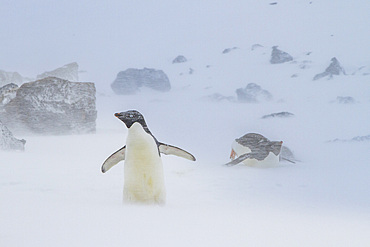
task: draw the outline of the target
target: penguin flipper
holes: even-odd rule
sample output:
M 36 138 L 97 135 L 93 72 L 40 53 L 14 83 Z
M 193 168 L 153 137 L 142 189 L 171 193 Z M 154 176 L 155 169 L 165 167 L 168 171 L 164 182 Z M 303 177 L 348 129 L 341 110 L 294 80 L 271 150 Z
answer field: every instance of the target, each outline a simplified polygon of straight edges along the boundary
M 192 154 L 180 148 L 170 145 L 162 143 L 159 143 L 159 149 L 160 153 L 162 153 L 166 155 L 174 155 L 193 161 L 197 160 L 196 159 Z
M 126 146 L 123 147 L 108 157 L 104 162 L 101 168 L 101 171 L 104 173 L 110 169 L 112 167 L 121 161 L 125 159 L 125 152 Z
M 248 153 L 244 154 L 238 157 L 238 158 L 231 161 L 225 164 L 227 166 L 233 166 L 238 164 L 246 159 L 251 157 L 251 153 Z

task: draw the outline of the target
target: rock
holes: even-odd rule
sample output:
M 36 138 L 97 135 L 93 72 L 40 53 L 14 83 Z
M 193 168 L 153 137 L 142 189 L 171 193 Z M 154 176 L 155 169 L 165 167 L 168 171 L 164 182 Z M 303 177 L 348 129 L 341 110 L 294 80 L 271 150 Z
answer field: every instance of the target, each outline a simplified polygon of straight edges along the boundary
M 180 55 L 176 57 L 172 62 L 172 64 L 178 63 L 182 63 L 187 62 L 186 56 L 185 58 L 183 55 Z
M 96 91 L 94 83 L 72 82 L 54 77 L 50 77 L 39 80 L 23 84 L 17 91 L 16 97 L 9 102 L 5 107 L 6 112 L 0 116 L 2 120 L 7 126 L 11 126 L 17 130 L 40 134 L 69 134 L 90 133 L 95 132 L 97 115 L 96 106 L 96 99 L 95 95 Z
M 225 54 L 230 53 L 232 51 L 239 48 L 235 47 L 231 47 L 233 48 L 228 48 L 224 49 L 222 53 Z
M 344 70 L 341 66 L 338 60 L 334 57 L 331 60 L 331 64 L 327 67 L 325 71 L 314 76 L 313 80 L 317 80 L 322 78 L 324 77 L 328 77 L 328 79 L 332 79 L 333 75 L 338 75 L 342 74 L 345 75 L 345 71 Z
M 170 82 L 166 74 L 161 70 L 149 69 L 151 68 L 137 69 L 131 68 L 124 71 L 119 72 L 115 80 L 111 85 L 111 87 L 116 94 L 125 95 L 134 94 L 140 91 L 140 87 L 147 87 L 158 91 L 165 92 L 169 91 L 171 88 Z
M 259 44 L 255 44 L 251 46 L 251 49 L 252 51 L 258 49 L 259 48 L 263 48 L 263 46 Z
M 17 84 L 19 85 L 26 81 L 30 80 L 29 79 L 21 76 L 18 72 L 8 72 L 1 70 L 0 71 L 0 87 L 11 83 Z
M 331 142 L 359 142 L 370 141 L 370 135 L 365 135 L 367 136 L 357 136 L 350 139 L 337 139 L 339 138 L 332 140 L 328 141 Z
M 348 96 L 344 97 L 343 96 L 339 96 L 336 98 L 336 102 L 342 104 L 351 104 L 355 103 L 355 99 L 352 97 Z
M 207 99 L 214 102 L 227 101 L 233 101 L 235 100 L 234 97 L 230 96 L 225 96 L 221 94 L 217 93 L 216 93 L 206 96 L 206 100 Z
M 258 85 L 254 83 L 250 83 L 244 88 L 240 88 L 236 90 L 237 98 L 238 101 L 240 102 L 255 103 L 261 101 L 267 101 L 272 99 L 272 95 L 268 91 L 263 89 Z
M 272 64 L 278 64 L 288 62 L 293 60 L 293 57 L 287 53 L 283 51 L 282 51 L 277 48 L 279 46 L 273 46 L 272 49 L 271 57 L 270 62 Z
M 0 150 L 17 150 L 24 151 L 24 147 L 26 142 L 24 139 L 20 140 L 15 138 L 9 129 L 0 121 Z
M 37 75 L 37 79 L 41 79 L 49 77 L 56 77 L 62 79 L 71 81 L 75 82 L 79 81 L 78 76 L 78 69 L 79 67 L 77 63 L 76 62 L 72 62 L 74 63 L 67 64 L 62 67 L 56 69 L 52 71 L 41 73 L 43 74 Z
M 278 113 L 273 113 L 268 115 L 264 115 L 262 118 L 262 119 L 273 118 L 286 118 L 294 116 L 295 115 L 289 112 L 280 112 Z
M 16 92 L 19 87 L 15 84 L 14 83 L 10 83 L 0 88 L 0 106 L 3 106 L 10 102 L 10 100 L 11 100 L 16 97 Z

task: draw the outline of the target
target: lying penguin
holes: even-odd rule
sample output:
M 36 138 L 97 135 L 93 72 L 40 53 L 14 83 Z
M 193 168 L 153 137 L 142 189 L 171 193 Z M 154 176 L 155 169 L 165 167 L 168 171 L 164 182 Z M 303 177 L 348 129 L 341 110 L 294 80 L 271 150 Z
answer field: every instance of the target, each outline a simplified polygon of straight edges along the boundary
M 261 167 L 266 166 L 272 166 L 276 165 L 279 161 L 280 152 L 282 147 L 282 141 L 270 141 L 265 137 L 259 134 L 253 133 L 249 133 L 239 138 L 234 140 L 232 144 L 232 150 L 230 156 L 231 161 L 225 165 L 230 166 L 236 165 L 242 162 L 246 165 L 251 166 L 257 166 Z
M 175 155 L 194 161 L 196 160 L 194 156 L 188 152 L 180 148 L 159 142 L 151 133 L 141 113 L 135 110 L 130 110 L 125 112 L 117 113 L 114 115 L 126 124 L 128 129 L 128 133 L 125 146 L 120 149 L 107 158 L 103 164 L 101 170 L 104 173 L 119 162 L 125 159 L 124 174 L 124 191 L 123 193 L 124 201 L 129 202 L 156 203 L 162 204 L 165 203 L 166 195 L 164 180 L 163 167 L 160 154 Z

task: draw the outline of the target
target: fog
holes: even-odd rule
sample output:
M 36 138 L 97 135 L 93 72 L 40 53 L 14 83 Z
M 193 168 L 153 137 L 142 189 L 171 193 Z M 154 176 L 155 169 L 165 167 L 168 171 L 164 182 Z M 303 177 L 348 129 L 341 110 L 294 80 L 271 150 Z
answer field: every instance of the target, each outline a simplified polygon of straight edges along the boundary
M 370 5 L 369 1 L 278 1 L 271 6 L 272 1 L 34 1 L 2 1 L 0 5 L 1 70 L 14 71 L 31 78 L 71 62 L 78 62 L 80 69 L 80 81 L 94 82 L 97 89 L 97 129 L 95 134 L 50 136 L 15 133 L 17 138 L 27 139 L 25 152 L 0 152 L 0 245 L 9 246 L 129 246 L 209 246 L 231 246 L 242 245 L 265 246 L 365 246 L 370 240 L 370 195 L 369 191 L 370 161 L 370 141 L 351 141 L 352 137 L 369 135 L 370 105 L 369 15 Z M 99 169 L 106 158 L 125 144 L 127 128 L 112 114 L 136 108 L 143 114 L 151 131 L 159 141 L 178 146 L 193 153 L 198 161 L 192 162 L 173 156 L 163 156 L 167 194 L 166 206 L 122 205 L 123 161 L 103 175 Z M 242 135 L 253 132 L 262 134 L 271 140 L 281 141 L 292 150 L 299 161 L 295 164 L 281 162 L 277 167 L 265 169 L 244 166 L 224 167 L 229 160 L 231 142 Z M 110 87 L 118 72 L 130 68 L 145 68 L 162 69 L 170 79 L 172 91 L 164 93 L 145 88 L 135 95 L 116 95 Z M 245 88 L 248 83 L 256 83 L 273 95 L 272 100 L 255 103 L 242 103 L 237 100 L 236 89 Z M 315 75 L 326 70 L 333 56 L 339 60 L 347 74 L 313 81 Z M 272 45 L 292 55 L 293 62 L 273 65 L 269 63 Z M 294 113 L 292 118 L 261 119 L 264 115 L 284 111 Z M 352 96 L 356 101 L 351 104 L 342 104 L 336 101 L 337 96 Z M 216 92 L 233 100 L 213 101 L 209 96 Z M 187 63 L 171 64 L 176 55 L 185 55 Z M 230 53 L 222 54 L 223 49 L 234 48 Z M 256 49 L 251 48 L 256 44 L 261 45 Z M 332 142 L 336 139 L 349 140 Z

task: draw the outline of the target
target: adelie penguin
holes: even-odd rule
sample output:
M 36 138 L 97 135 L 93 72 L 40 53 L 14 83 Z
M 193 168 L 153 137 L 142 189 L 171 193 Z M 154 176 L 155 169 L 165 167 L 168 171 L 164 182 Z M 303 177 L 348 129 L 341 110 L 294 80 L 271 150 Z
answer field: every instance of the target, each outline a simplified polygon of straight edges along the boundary
M 125 159 L 124 172 L 124 189 L 123 196 L 125 202 L 153 203 L 164 204 L 166 199 L 166 193 L 164 179 L 163 167 L 161 158 L 161 154 L 172 155 L 176 155 L 194 161 L 196 160 L 194 156 L 188 152 L 180 148 L 159 142 L 150 131 L 141 113 L 135 110 L 128 111 L 115 114 L 116 117 L 123 121 L 128 129 L 128 133 L 126 141 L 126 145 L 107 158 L 103 164 L 101 170 L 104 173 L 119 162 Z

